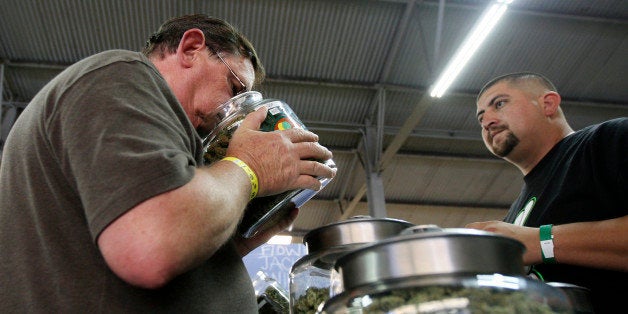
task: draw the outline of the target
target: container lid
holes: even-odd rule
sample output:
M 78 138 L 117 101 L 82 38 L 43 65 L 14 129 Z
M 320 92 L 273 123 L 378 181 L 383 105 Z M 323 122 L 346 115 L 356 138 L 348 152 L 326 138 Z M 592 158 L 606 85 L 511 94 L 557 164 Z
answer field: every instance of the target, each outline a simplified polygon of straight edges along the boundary
M 304 244 L 307 246 L 308 254 L 313 254 L 333 248 L 338 247 L 375 242 L 398 235 L 401 231 L 414 225 L 409 222 L 397 219 L 387 218 L 373 218 L 369 216 L 355 216 L 346 220 L 334 223 L 312 230 L 305 235 L 303 239 Z
M 454 228 L 421 232 L 401 235 L 361 247 L 345 254 L 336 260 L 335 267 L 342 279 L 342 284 L 345 291 L 364 285 L 420 276 L 437 275 L 481 274 L 489 274 L 496 273 L 507 275 L 524 276 L 523 257 L 524 245 L 517 240 L 489 232 L 472 229 Z

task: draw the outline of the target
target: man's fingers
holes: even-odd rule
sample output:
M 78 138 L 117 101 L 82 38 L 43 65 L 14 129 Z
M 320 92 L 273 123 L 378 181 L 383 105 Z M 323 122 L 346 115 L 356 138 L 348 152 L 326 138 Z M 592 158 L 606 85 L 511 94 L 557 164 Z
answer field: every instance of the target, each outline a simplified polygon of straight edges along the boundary
M 260 108 L 255 111 L 248 114 L 242 122 L 239 127 L 239 128 L 243 128 L 255 130 L 259 130 L 260 127 L 262 123 L 265 119 L 267 114 L 268 108 L 265 106 L 261 106 Z
M 333 178 L 336 172 L 336 168 L 331 168 L 320 162 L 308 160 L 304 160 L 299 163 L 299 175 L 309 175 L 315 177 L 322 177 Z
M 283 132 L 282 134 L 288 138 L 292 143 L 311 142 L 317 142 L 319 138 L 316 134 L 311 132 L 304 129 L 296 128 L 292 128 L 294 129 L 283 130 L 278 132 Z
M 305 142 L 303 143 L 298 143 L 294 145 L 297 146 L 299 155 L 301 159 L 329 160 L 333 157 L 332 153 L 325 147 L 316 142 Z
M 321 177 L 326 178 L 333 178 L 336 173 L 336 168 L 331 168 L 324 164 L 316 161 L 306 161 L 304 160 L 299 162 L 299 176 L 297 179 L 296 184 L 305 188 L 318 191 L 322 188 L 321 180 L 317 179 Z

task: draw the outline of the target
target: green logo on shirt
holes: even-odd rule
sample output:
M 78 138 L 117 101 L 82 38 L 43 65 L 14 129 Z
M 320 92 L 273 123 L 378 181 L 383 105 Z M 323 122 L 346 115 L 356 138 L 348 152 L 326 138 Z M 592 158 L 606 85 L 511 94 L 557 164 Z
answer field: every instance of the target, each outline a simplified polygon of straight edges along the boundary
M 531 197 L 525 205 L 520 211 L 517 215 L 516 220 L 512 223 L 515 225 L 523 226 L 527 219 L 536 202 L 536 197 Z

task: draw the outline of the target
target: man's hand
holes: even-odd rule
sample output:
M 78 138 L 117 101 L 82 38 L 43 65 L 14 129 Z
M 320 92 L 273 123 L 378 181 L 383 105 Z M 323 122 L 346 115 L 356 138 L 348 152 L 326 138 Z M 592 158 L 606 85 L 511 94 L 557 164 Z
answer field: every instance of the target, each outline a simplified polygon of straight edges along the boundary
M 311 132 L 297 128 L 279 131 L 267 132 L 258 131 L 266 116 L 267 108 L 262 108 L 249 114 L 234 133 L 229 145 L 226 155 L 236 157 L 243 161 L 256 173 L 259 183 L 259 189 L 258 196 L 264 196 L 276 194 L 289 190 L 300 189 L 308 189 L 317 190 L 321 189 L 321 182 L 315 177 L 323 177 L 332 178 L 337 171 L 315 160 L 327 160 L 332 158 L 332 153 L 326 148 L 318 144 L 318 136 Z
M 488 221 L 484 222 L 476 222 L 467 224 L 465 227 L 497 233 L 512 238 L 521 242 L 525 245 L 526 249 L 523 258 L 524 265 L 534 265 L 542 262 L 542 258 L 540 246 L 540 237 L 538 228 L 526 227 L 515 225 L 501 221 Z

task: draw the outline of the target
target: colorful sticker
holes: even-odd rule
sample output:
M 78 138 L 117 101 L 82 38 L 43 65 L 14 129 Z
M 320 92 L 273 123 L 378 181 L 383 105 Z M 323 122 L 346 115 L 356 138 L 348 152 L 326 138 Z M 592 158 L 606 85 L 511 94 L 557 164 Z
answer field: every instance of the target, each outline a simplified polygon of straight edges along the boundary
M 293 128 L 290 122 L 287 118 L 281 118 L 276 124 L 274 128 L 274 130 L 285 130 Z

